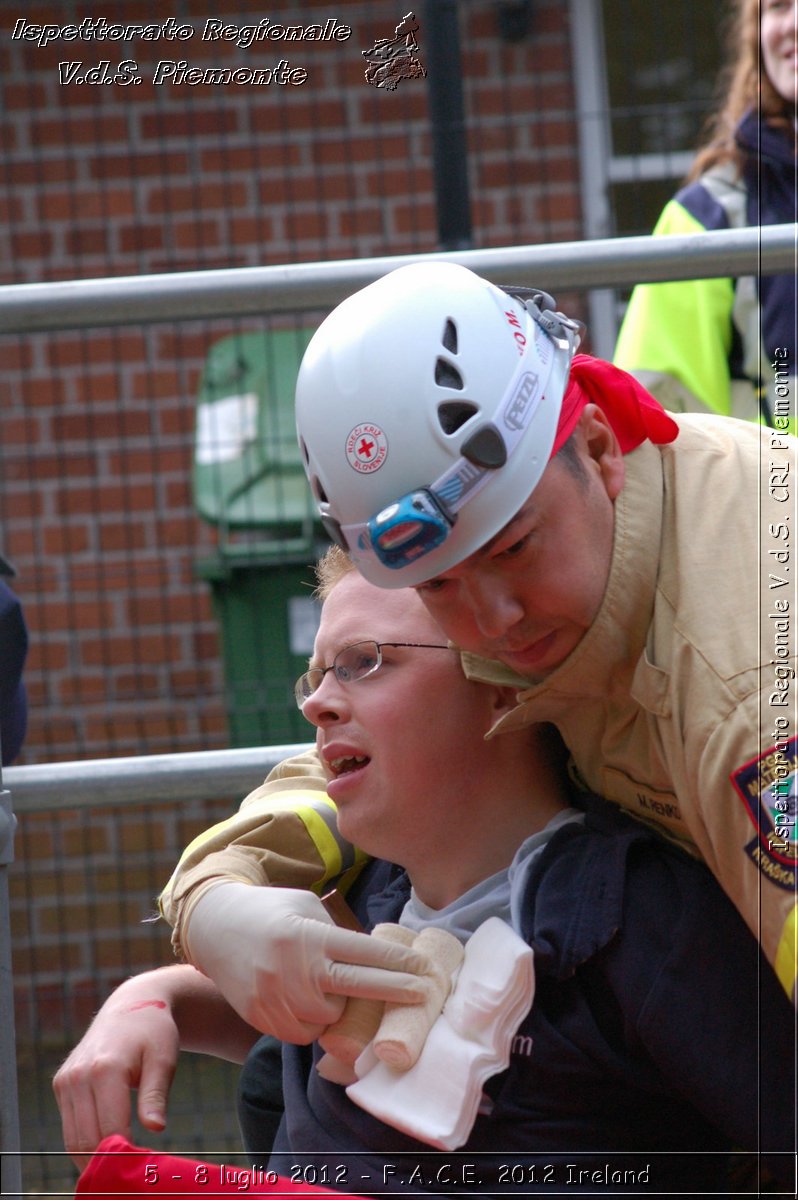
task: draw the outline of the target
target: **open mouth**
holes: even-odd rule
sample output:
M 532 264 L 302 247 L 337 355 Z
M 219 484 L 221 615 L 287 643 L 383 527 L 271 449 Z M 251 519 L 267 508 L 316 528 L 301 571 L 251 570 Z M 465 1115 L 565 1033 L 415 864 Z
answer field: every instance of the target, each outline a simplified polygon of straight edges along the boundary
M 362 768 L 371 761 L 367 756 L 345 756 L 336 758 L 329 760 L 329 766 L 336 778 L 356 771 Z

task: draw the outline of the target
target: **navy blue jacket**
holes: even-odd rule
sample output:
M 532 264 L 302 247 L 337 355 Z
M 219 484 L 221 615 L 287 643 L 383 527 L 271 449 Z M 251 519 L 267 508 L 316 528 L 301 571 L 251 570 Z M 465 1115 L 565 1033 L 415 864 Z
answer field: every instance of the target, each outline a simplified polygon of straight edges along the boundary
M 13 762 L 20 750 L 25 736 L 27 724 L 27 699 L 25 686 L 22 678 L 28 643 L 27 629 L 19 600 L 7 585 L 0 579 L 0 740 L 3 766 Z
M 647 1192 L 697 1194 L 722 1188 L 730 1148 L 779 1152 L 768 1161 L 792 1185 L 794 1050 L 793 1010 L 755 941 L 706 868 L 663 842 L 640 824 L 600 804 L 583 825 L 568 825 L 558 831 L 541 855 L 527 885 L 524 935 L 534 949 L 537 983 L 534 1006 L 517 1033 L 510 1067 L 486 1085 L 488 1113 L 478 1116 L 467 1145 L 455 1154 L 439 1153 L 381 1123 L 348 1100 L 343 1088 L 322 1080 L 312 1068 L 318 1047 L 284 1047 L 285 1116 L 271 1165 L 292 1178 L 360 1192 L 491 1195 L 528 1192 L 617 1194 Z M 397 919 L 410 890 L 406 874 L 397 867 L 377 861 L 368 866 L 348 899 L 366 925 Z M 255 1134 L 244 1130 L 249 1149 L 255 1150 Z

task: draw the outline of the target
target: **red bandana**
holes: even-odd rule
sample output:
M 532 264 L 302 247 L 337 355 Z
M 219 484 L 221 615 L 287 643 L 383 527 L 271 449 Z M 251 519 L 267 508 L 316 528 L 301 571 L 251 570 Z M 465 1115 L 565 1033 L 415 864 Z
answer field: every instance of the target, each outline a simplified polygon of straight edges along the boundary
M 590 402 L 601 408 L 618 439 L 622 451 L 625 455 L 647 439 L 657 444 L 670 443 L 678 435 L 678 426 L 657 401 L 628 373 L 602 360 L 586 355 L 576 355 L 572 362 L 569 381 L 563 400 L 552 456 L 560 449 L 573 431 L 585 406 Z

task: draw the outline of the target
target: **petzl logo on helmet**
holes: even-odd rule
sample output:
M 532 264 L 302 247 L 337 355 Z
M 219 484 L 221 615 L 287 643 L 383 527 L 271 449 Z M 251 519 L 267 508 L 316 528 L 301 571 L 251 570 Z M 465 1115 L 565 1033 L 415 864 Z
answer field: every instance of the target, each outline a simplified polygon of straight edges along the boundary
M 372 423 L 364 423 L 353 427 L 346 440 L 346 456 L 350 466 L 359 473 L 369 474 L 379 470 L 386 460 L 388 449 L 387 439 L 382 429 Z
M 525 427 L 528 419 L 527 409 L 531 403 L 536 407 L 539 378 L 537 374 L 527 371 L 522 377 L 516 389 L 510 399 L 502 416 L 503 421 L 506 427 L 517 431 Z

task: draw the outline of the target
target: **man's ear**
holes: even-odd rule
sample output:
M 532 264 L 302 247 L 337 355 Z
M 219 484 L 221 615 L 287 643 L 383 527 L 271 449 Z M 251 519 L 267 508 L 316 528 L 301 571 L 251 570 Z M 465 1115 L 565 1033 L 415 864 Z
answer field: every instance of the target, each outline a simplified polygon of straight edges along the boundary
M 602 409 L 593 403 L 586 405 L 581 414 L 577 425 L 580 440 L 586 454 L 598 470 L 609 498 L 614 501 L 622 489 L 625 477 L 625 468 L 624 457 L 617 437 Z

